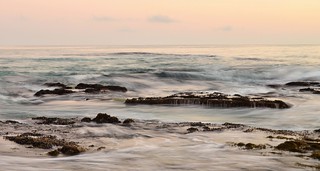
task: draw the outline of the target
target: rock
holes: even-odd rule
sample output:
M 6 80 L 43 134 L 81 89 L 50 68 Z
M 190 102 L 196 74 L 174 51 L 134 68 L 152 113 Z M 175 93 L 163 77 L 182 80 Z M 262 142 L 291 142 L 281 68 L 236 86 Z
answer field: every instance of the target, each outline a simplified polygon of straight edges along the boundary
M 319 82 L 315 82 L 303 81 L 298 81 L 296 82 L 291 82 L 284 84 L 287 86 L 297 86 L 295 87 L 304 86 L 316 86 L 320 85 L 320 83 Z
M 284 151 L 297 152 L 302 153 L 306 152 L 306 150 L 309 146 L 306 142 L 297 140 L 293 141 L 286 141 L 283 143 L 282 143 L 277 146 L 276 145 L 276 149 Z
M 310 157 L 316 159 L 320 160 L 320 151 L 314 151 L 311 155 Z
M 132 119 L 128 118 L 129 119 L 125 119 L 123 122 L 123 124 L 127 125 L 131 125 L 129 124 L 136 122 Z
M 298 90 L 301 92 L 314 92 L 316 90 L 313 88 L 303 88 Z
M 187 129 L 188 133 L 191 133 L 199 131 L 197 128 L 192 127 Z
M 80 153 L 85 151 L 85 149 L 77 145 L 73 144 L 69 145 L 62 145 L 64 146 L 60 149 L 59 150 L 62 154 L 70 156 L 72 155 L 76 155 L 80 154 Z
M 281 109 L 290 108 L 290 106 L 284 102 L 279 100 L 268 100 L 261 98 L 252 98 L 244 96 L 231 96 L 220 93 L 205 94 L 179 93 L 180 94 L 175 94 L 171 96 L 163 97 L 158 97 L 138 98 L 128 99 L 124 102 L 127 104 L 131 104 L 136 105 L 136 104 L 159 105 L 199 105 L 209 107 L 231 108 L 234 107 L 263 108 L 274 108 Z
M 98 150 L 96 151 L 100 151 L 106 148 L 107 147 L 100 147 L 96 149 Z
M 13 141 L 18 144 L 23 145 L 31 145 L 31 147 L 35 148 L 46 149 L 50 149 L 54 147 L 55 146 L 62 146 L 62 148 L 60 149 L 48 152 L 48 155 L 55 156 L 59 155 L 60 152 L 66 155 L 75 155 L 85 151 L 85 149 L 78 145 L 74 142 L 70 142 L 66 141 L 63 139 L 57 139 L 56 136 L 47 135 L 43 135 L 35 137 L 34 138 L 34 134 L 30 133 L 23 133 L 23 134 L 16 136 L 6 136 L 4 137 L 6 140 Z
M 284 86 L 280 84 L 270 84 L 268 85 L 267 86 L 267 87 L 274 88 L 274 89 L 278 89 Z
M 260 149 L 266 149 L 266 145 L 261 144 L 257 145 L 252 143 L 248 143 L 246 144 L 241 142 L 239 143 L 234 144 L 239 147 L 243 148 L 247 150 Z
M 108 114 L 103 113 L 99 113 L 94 119 L 92 119 L 93 122 L 100 123 L 121 123 L 117 117 L 108 115 Z
M 48 124 L 61 125 L 70 125 L 75 123 L 74 119 L 73 118 L 67 119 L 52 117 L 54 118 L 48 117 L 44 117 L 44 116 L 42 117 L 35 117 L 31 119 L 34 120 L 39 120 L 41 121 L 36 123 L 39 124 L 45 124 L 50 125 Z
M 11 120 L 7 120 L 3 123 L 8 124 L 21 124 L 17 121 Z
M 48 152 L 48 155 L 55 157 L 59 155 L 61 153 L 57 150 L 53 150 L 53 151 Z
M 83 117 L 85 118 L 81 119 L 81 122 L 91 122 L 92 121 L 91 118 L 87 117 Z
M 97 93 L 103 91 L 103 90 L 116 91 L 126 92 L 128 90 L 124 87 L 118 86 L 106 86 L 99 84 L 90 84 L 80 83 L 74 88 L 79 89 L 85 89 L 85 92 L 88 93 Z
M 190 126 L 200 126 L 198 127 L 202 126 L 205 126 L 205 124 L 201 122 L 192 122 L 191 121 Z
M 59 88 L 61 89 L 47 90 L 41 90 L 35 93 L 34 96 L 38 96 L 36 97 L 42 96 L 48 94 L 63 95 L 74 93 L 74 91 L 70 90 L 65 90 L 67 89 Z
M 43 85 L 50 87 L 59 87 L 65 89 L 70 89 L 73 87 L 69 87 L 64 84 L 57 82 L 55 83 L 46 83 Z

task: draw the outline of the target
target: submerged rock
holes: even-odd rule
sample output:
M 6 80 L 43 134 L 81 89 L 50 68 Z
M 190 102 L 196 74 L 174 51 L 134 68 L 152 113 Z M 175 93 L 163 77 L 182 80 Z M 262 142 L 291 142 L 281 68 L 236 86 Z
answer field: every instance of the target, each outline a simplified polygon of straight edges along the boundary
M 67 89 L 59 88 L 61 89 L 47 90 L 41 90 L 35 93 L 34 96 L 38 96 L 36 97 L 42 96 L 48 94 L 63 95 L 74 93 L 74 91 L 70 90 L 65 90 Z
M 169 96 L 165 97 L 156 97 L 138 98 L 128 99 L 124 102 L 127 104 L 138 104 L 157 105 L 155 104 L 164 105 L 199 105 L 209 107 L 231 108 L 234 107 L 263 108 L 274 108 L 281 109 L 290 108 L 290 106 L 284 102 L 280 100 L 269 100 L 262 98 L 252 98 L 245 96 L 238 95 L 236 96 L 232 96 L 220 93 L 203 94 L 187 93 L 180 93 Z
M 188 133 L 191 133 L 199 131 L 197 128 L 192 127 L 187 129 Z
M 83 117 L 85 118 L 81 119 L 81 122 L 91 122 L 92 121 L 91 118 L 87 117 Z
M 75 144 L 69 144 L 65 145 L 60 149 L 59 150 L 62 154 L 67 155 L 76 155 L 80 154 L 80 153 L 85 151 L 85 149 Z
M 252 143 L 248 143 L 246 144 L 241 142 L 239 143 L 234 144 L 239 147 L 243 148 L 247 150 L 260 149 L 266 149 L 266 145 L 260 144 L 257 145 Z

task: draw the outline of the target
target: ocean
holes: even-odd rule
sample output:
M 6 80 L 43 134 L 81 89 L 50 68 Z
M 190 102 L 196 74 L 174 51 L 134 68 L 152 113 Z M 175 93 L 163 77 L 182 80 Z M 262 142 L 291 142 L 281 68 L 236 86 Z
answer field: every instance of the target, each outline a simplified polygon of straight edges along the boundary
M 281 85 L 295 81 L 320 81 L 320 45 L 203 45 L 199 46 L 186 45 L 184 46 L 39 46 L 0 47 L 0 120 L 17 120 L 23 122 L 33 117 L 41 116 L 54 117 L 93 117 L 98 113 L 107 113 L 120 118 L 131 118 L 143 121 L 151 121 L 168 123 L 183 122 L 200 122 L 221 124 L 226 122 L 239 123 L 255 127 L 262 127 L 272 129 L 287 129 L 297 131 L 319 129 L 320 115 L 320 95 L 306 92 L 300 92 L 295 88 L 275 88 L 267 85 Z M 135 141 L 111 140 L 112 151 L 104 152 L 90 153 L 68 158 L 30 158 L 1 154 L 0 164 L 9 170 L 19 170 L 23 168 L 27 170 L 85 170 L 89 169 L 94 170 L 114 169 L 121 170 L 213 170 L 286 170 L 287 160 L 280 157 L 265 157 L 228 148 L 223 145 L 220 140 L 215 141 L 213 137 L 205 135 L 190 136 L 183 138 L 173 133 L 167 134 L 160 134 L 158 138 L 156 133 L 147 133 L 159 140 L 147 141 L 139 138 Z M 291 105 L 290 109 L 247 108 L 210 108 L 198 106 L 138 105 L 128 105 L 124 103 L 127 98 L 142 97 L 158 97 L 168 96 L 180 92 L 221 92 L 227 94 L 239 94 L 249 96 L 258 96 L 282 100 Z M 53 82 L 59 82 L 73 87 L 80 83 L 84 83 L 123 86 L 127 88 L 127 92 L 113 92 L 94 94 L 80 92 L 67 95 L 49 95 L 35 98 L 34 94 L 41 89 L 52 89 L 43 84 Z M 49 165 L 51 169 L 43 169 Z M 289 169 L 301 170 L 295 167 Z M 62 163 L 58 167 L 55 163 Z M 37 169 L 37 163 L 41 163 Z

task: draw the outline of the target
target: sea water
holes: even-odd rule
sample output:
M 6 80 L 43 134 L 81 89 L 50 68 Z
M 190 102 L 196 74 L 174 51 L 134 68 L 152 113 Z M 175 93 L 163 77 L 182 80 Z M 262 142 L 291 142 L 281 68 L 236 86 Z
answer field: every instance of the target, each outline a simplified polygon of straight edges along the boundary
M 94 117 L 98 112 L 106 113 L 123 118 L 131 118 L 145 120 L 157 120 L 163 122 L 173 122 L 196 121 L 217 123 L 232 122 L 274 129 L 306 130 L 319 129 L 320 115 L 319 101 L 320 95 L 299 92 L 295 89 L 276 89 L 266 86 L 272 84 L 284 84 L 291 81 L 320 81 L 320 46 L 314 45 L 253 45 L 205 46 L 200 46 L 60 46 L 0 47 L 0 120 L 11 119 L 22 120 L 36 116 L 65 117 Z M 235 157 L 243 155 L 241 151 L 230 154 L 229 149 L 218 143 L 206 143 L 209 138 L 200 137 L 199 141 L 193 136 L 188 141 L 174 135 L 163 135 L 164 139 L 174 143 L 168 146 L 163 144 L 144 142 L 125 148 L 106 153 L 87 154 L 63 159 L 31 159 L 8 156 L 2 161 L 1 165 L 6 163 L 11 166 L 9 161 L 19 161 L 21 167 L 32 170 L 37 162 L 43 162 L 54 167 L 56 162 L 65 163 L 65 167 L 61 166 L 55 169 L 77 169 L 76 163 L 73 167 L 72 161 L 77 161 L 91 166 L 97 170 L 108 167 L 119 170 L 140 170 L 130 165 L 123 167 L 119 166 L 122 160 L 128 158 L 138 160 L 133 162 L 138 166 L 146 165 L 145 170 L 154 169 L 211 170 L 210 162 L 218 162 L 215 168 L 219 168 L 223 170 L 248 169 L 246 161 L 251 158 L 258 158 L 254 155 L 244 155 L 250 158 L 230 160 L 235 164 L 230 167 L 229 158 L 231 154 Z M 207 108 L 196 106 L 133 106 L 124 104 L 125 99 L 135 97 L 143 97 L 166 96 L 180 92 L 219 92 L 230 94 L 268 96 L 272 99 L 280 99 L 293 106 L 289 109 L 257 109 L 235 108 L 230 109 L 212 108 Z M 41 89 L 50 89 L 42 84 L 50 82 L 59 82 L 72 86 L 82 83 L 93 83 L 123 86 L 129 90 L 125 93 L 115 92 L 96 94 L 76 93 L 71 95 L 35 97 L 34 94 Z M 278 157 L 264 158 L 260 156 L 261 161 L 250 166 L 256 170 L 267 168 L 268 161 L 274 164 Z M 198 164 L 190 162 L 197 159 L 192 154 L 200 156 Z M 184 167 L 180 166 L 185 162 L 191 165 Z M 209 157 L 201 159 L 201 154 Z M 169 161 L 161 161 L 166 157 Z M 149 152 L 151 156 L 145 154 Z

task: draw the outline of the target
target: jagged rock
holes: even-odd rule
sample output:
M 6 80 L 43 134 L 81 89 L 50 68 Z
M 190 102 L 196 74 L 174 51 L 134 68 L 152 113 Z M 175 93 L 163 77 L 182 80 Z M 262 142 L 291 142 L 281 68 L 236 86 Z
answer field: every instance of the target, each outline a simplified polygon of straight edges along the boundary
M 36 97 L 42 96 L 48 94 L 63 95 L 74 93 L 74 91 L 70 90 L 65 90 L 67 89 L 59 88 L 61 89 L 47 90 L 41 90 L 35 93 L 34 96 L 38 96 Z
M 39 124 L 46 124 L 50 125 L 48 124 L 61 125 L 70 125 L 75 123 L 74 119 L 72 118 L 68 119 L 53 117 L 54 118 L 48 117 L 44 117 L 44 116 L 42 117 L 35 117 L 31 119 L 34 120 L 39 120 L 41 121 L 36 123 Z
M 93 122 L 100 123 L 121 123 L 117 117 L 108 115 L 108 114 L 103 113 L 99 113 L 94 119 L 92 119 Z
M 74 88 L 79 89 L 85 89 L 85 92 L 90 93 L 97 93 L 105 90 L 114 91 L 118 91 L 125 92 L 128 90 L 124 87 L 118 86 L 106 86 L 99 84 L 90 84 L 80 83 Z
M 266 108 L 274 108 L 281 109 L 290 108 L 290 106 L 284 102 L 280 100 L 269 100 L 261 98 L 252 98 L 245 96 L 232 96 L 219 93 L 203 94 L 183 93 L 178 93 L 180 94 L 175 94 L 171 96 L 163 97 L 158 97 L 136 98 L 128 99 L 124 102 L 127 104 L 138 104 L 157 105 L 155 104 L 164 105 L 199 105 L 209 107 L 216 107 L 227 108 L 238 107 L 259 108 L 257 107 Z

